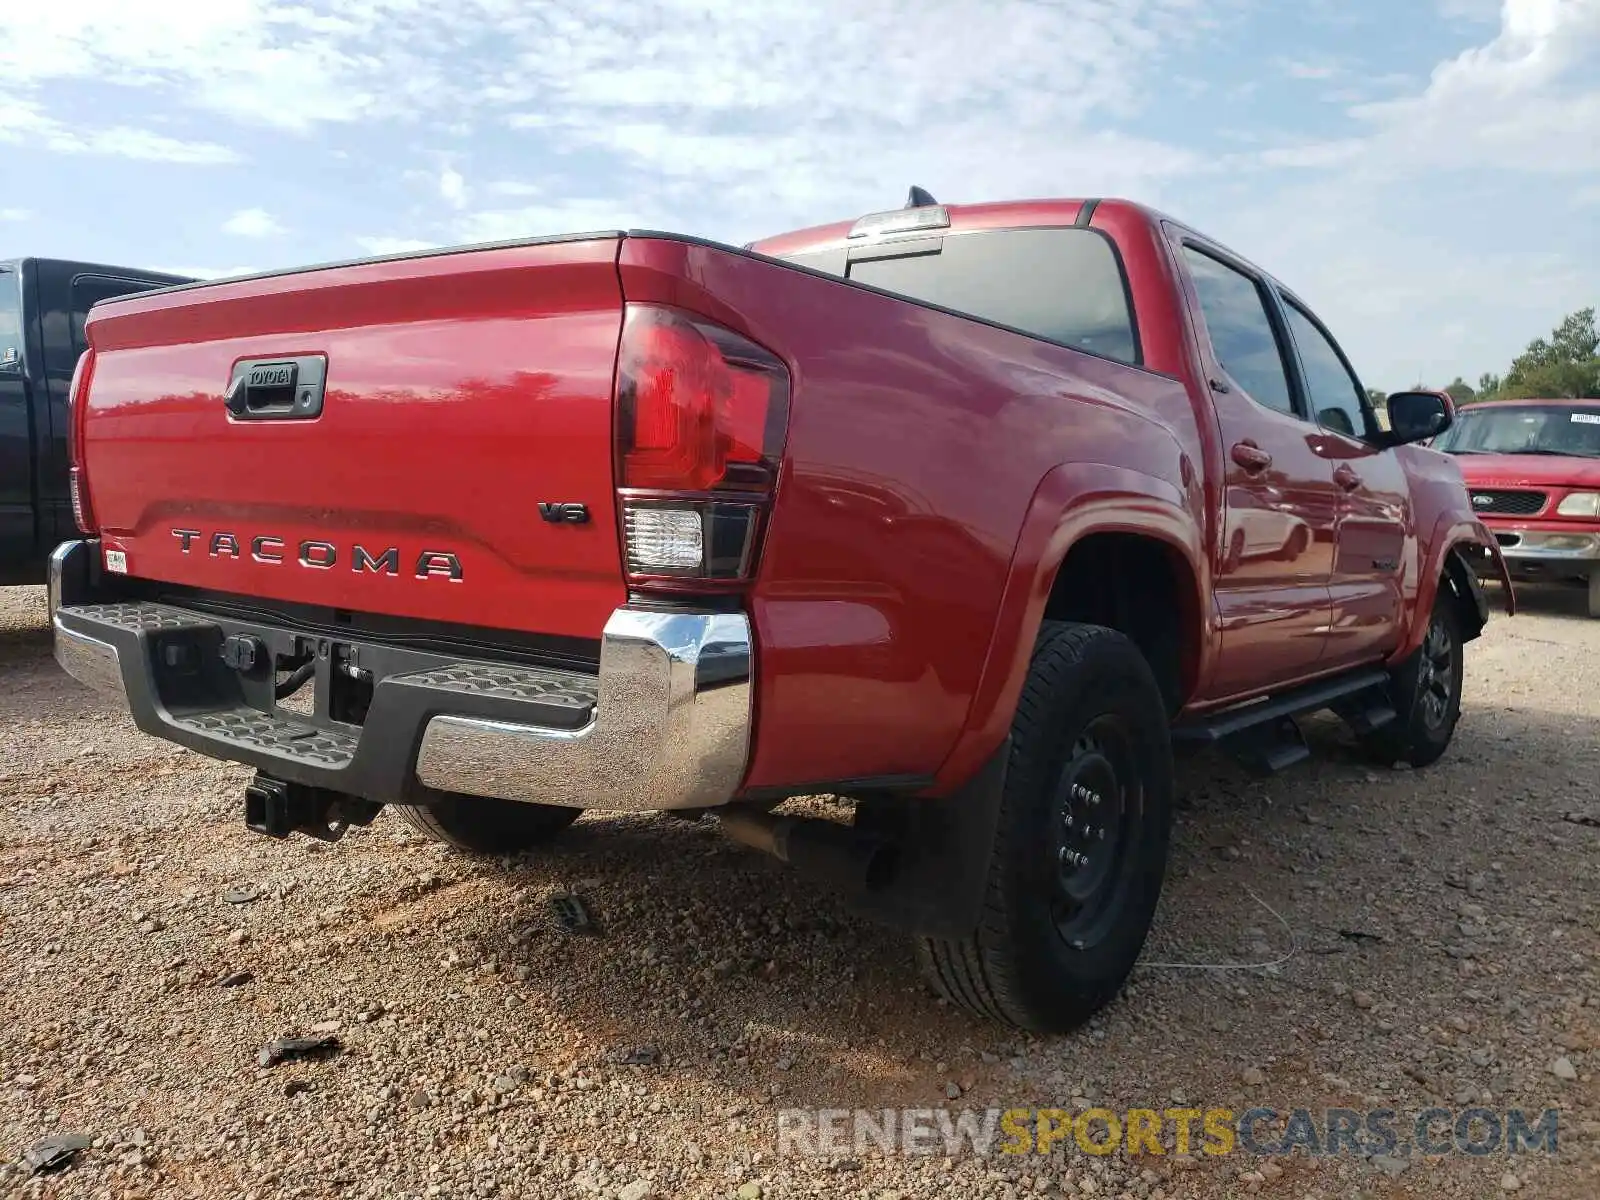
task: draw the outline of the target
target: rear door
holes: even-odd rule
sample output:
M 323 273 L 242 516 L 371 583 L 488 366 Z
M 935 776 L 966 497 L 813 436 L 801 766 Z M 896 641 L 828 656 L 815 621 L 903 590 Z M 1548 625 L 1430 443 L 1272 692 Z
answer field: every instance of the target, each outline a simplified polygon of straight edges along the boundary
M 24 372 L 25 358 L 24 315 L 21 271 L 14 265 L 0 265 L 0 570 L 28 561 L 35 552 L 32 425 L 29 412 L 29 390 Z
M 1319 453 L 1320 431 L 1307 421 L 1293 383 L 1292 350 L 1268 282 L 1247 265 L 1216 246 L 1186 233 L 1179 240 L 1179 254 L 1187 269 L 1192 307 L 1222 440 L 1225 473 L 1222 530 L 1213 552 L 1214 593 L 1222 631 L 1221 651 L 1204 699 L 1215 700 L 1273 688 L 1317 671 L 1330 619 L 1330 584 L 1338 504 L 1331 463 Z
M 1330 592 L 1332 618 L 1324 656 L 1325 667 L 1347 666 L 1381 658 L 1397 645 L 1401 633 L 1402 583 L 1407 571 L 1414 571 L 1415 538 L 1407 538 L 1410 521 L 1407 479 L 1394 451 L 1377 448 L 1372 441 L 1379 430 L 1362 385 L 1331 335 L 1302 302 L 1281 291 L 1282 310 L 1294 345 L 1307 407 L 1319 427 L 1317 451 L 1329 462 L 1340 496 Z

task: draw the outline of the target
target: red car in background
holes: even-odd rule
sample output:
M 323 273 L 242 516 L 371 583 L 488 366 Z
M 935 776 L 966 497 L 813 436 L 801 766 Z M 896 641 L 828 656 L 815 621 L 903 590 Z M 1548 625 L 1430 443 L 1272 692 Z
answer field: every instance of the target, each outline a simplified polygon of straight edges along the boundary
M 1530 581 L 1577 581 L 1588 587 L 1588 615 L 1600 618 L 1600 400 L 1528 399 L 1478 403 L 1459 410 L 1454 425 L 1433 441 L 1433 447 L 1457 457 L 1476 513 L 1495 535 L 1514 579 Z M 1480 558 L 1485 575 L 1496 570 L 1488 557 Z

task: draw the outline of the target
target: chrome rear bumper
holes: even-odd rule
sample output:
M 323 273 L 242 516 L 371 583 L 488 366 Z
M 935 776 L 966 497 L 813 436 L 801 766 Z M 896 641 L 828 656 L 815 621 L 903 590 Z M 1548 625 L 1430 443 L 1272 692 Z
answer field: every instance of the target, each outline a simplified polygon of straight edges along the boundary
M 613 613 L 603 631 L 598 674 L 432 654 L 356 641 L 364 662 L 376 662 L 371 703 L 362 726 L 277 707 L 267 689 L 220 665 L 220 647 L 227 636 L 247 634 L 270 645 L 295 636 L 286 629 L 160 604 L 103 601 L 92 584 L 99 574 L 98 542 L 76 541 L 59 546 L 50 563 L 50 604 L 57 662 L 74 678 L 125 703 L 141 729 L 218 758 L 251 764 L 269 775 L 383 802 L 425 803 L 431 790 L 575 807 L 633 811 L 712 807 L 733 798 L 745 773 L 751 733 L 753 656 L 749 620 L 744 614 L 623 607 Z
M 54 640 L 54 656 L 59 665 L 71 676 L 95 691 L 122 699 L 126 698 L 118 652 L 114 646 L 64 626 L 58 616 L 52 613 Z
M 416 776 L 424 785 L 439 790 L 582 807 L 643 810 L 710 807 L 731 800 L 742 779 L 747 759 L 750 724 L 751 647 L 748 619 L 742 614 L 653 613 L 625 607 L 613 612 L 602 637 L 598 700 L 590 722 L 574 732 L 444 713 L 429 718 L 417 756 Z

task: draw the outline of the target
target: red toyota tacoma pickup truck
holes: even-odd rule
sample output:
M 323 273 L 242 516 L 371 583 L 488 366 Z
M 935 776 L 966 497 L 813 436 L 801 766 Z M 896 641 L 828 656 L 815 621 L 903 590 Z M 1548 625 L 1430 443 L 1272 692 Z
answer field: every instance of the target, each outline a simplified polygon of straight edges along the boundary
M 76 678 L 121 696 L 141 730 L 259 770 L 244 799 L 248 825 L 266 834 L 335 836 L 390 804 L 428 833 L 473 852 L 512 853 L 547 842 L 587 808 L 700 816 L 821 881 L 860 910 L 913 934 L 931 984 L 952 1002 L 1035 1031 L 1073 1027 L 1114 997 L 1140 954 L 1164 878 L 1176 747 L 1218 745 L 1267 770 L 1305 756 L 1294 716 L 1332 708 L 1380 760 L 1425 765 L 1443 753 L 1459 716 L 1464 647 L 1489 613 L 1465 549 L 1499 550 L 1472 510 L 1454 459 L 1413 444 L 1447 430 L 1453 410 L 1439 393 L 1395 394 L 1382 430 L 1347 359 L 1306 305 L 1264 272 L 1190 228 L 1130 202 L 1079 200 L 945 207 L 916 195 L 907 207 L 738 249 L 669 234 L 606 233 L 416 254 L 157 291 L 96 305 L 73 390 L 72 484 L 83 538 L 56 551 L 50 595 L 59 662 Z M 854 801 L 850 823 L 775 812 L 784 799 L 817 793 Z
M 1576 582 L 1587 587 L 1587 615 L 1600 619 L 1600 400 L 1560 399 L 1530 399 L 1476 403 L 1463 411 L 1454 425 L 1432 442 L 1434 448 L 1458 457 L 1474 509 L 1497 539 L 1513 579 L 1534 582 Z M 1492 574 L 1496 566 L 1487 555 L 1479 551 L 1475 561 L 1482 575 Z

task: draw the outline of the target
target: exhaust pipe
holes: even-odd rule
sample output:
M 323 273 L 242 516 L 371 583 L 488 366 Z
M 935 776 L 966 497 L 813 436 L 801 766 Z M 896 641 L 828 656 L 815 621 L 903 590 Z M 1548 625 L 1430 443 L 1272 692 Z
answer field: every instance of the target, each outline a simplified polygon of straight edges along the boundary
M 783 861 L 803 875 L 855 892 L 873 892 L 889 883 L 896 866 L 896 849 L 891 843 L 843 824 L 822 819 L 775 815 L 731 805 L 719 814 L 720 827 L 731 839 Z

